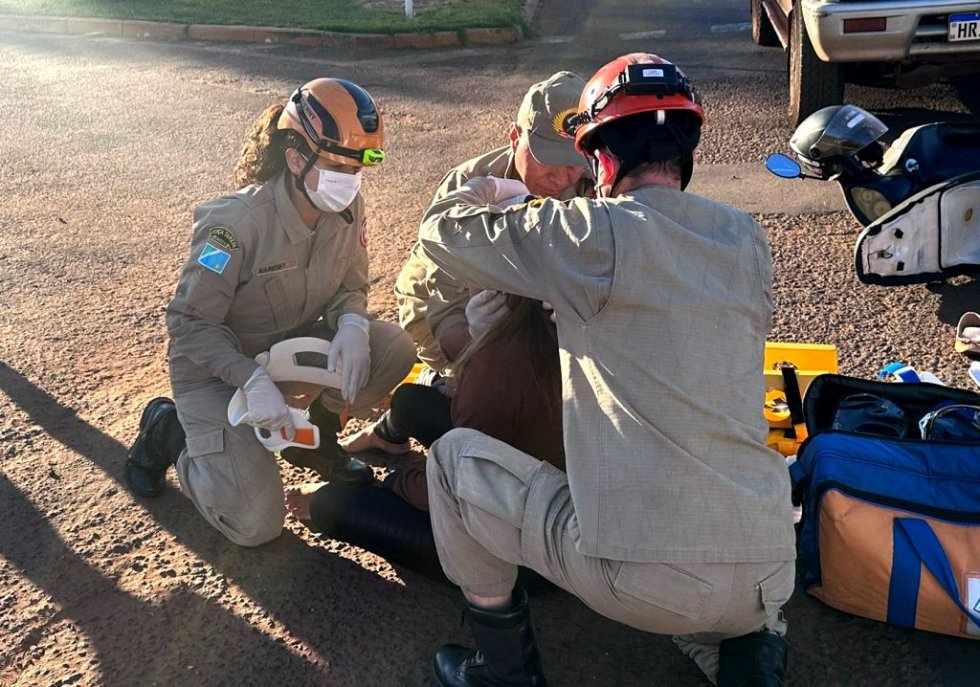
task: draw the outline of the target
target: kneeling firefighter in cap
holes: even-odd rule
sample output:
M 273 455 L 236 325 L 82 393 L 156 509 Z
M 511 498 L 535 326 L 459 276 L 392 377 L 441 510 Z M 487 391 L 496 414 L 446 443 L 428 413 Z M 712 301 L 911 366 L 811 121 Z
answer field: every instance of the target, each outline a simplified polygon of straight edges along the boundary
M 535 195 L 565 199 L 592 194 L 593 188 L 584 159 L 575 152 L 573 139 L 563 128 L 564 121 L 574 113 L 585 81 L 573 72 L 560 71 L 531 86 L 525 94 L 509 132 L 508 144 L 460 164 L 447 172 L 434 195 L 433 204 L 474 176 L 490 176 L 519 180 Z M 395 282 L 394 290 L 398 302 L 399 322 L 415 341 L 419 359 L 438 374 L 451 375 L 453 363 L 473 337 L 491 326 L 506 313 L 506 294 L 484 291 L 471 298 L 469 284 L 454 278 L 429 260 L 417 241 Z
M 527 595 L 514 587 L 518 566 L 530 567 L 606 617 L 652 633 L 669 634 L 713 682 L 724 687 L 775 687 L 784 684 L 786 668 L 785 624 L 780 609 L 793 592 L 795 549 L 789 480 L 782 456 L 767 448 L 761 379 L 765 339 L 772 321 L 772 264 L 765 231 L 745 213 L 683 191 L 690 179 L 704 116 L 700 98 L 682 71 L 654 54 L 629 54 L 604 65 L 587 83 L 571 123 L 576 146 L 594 168 L 598 198 L 514 203 L 527 189 L 513 179 L 473 178 L 434 204 L 422 222 L 420 244 L 433 261 L 462 280 L 552 303 L 558 324 L 567 474 L 478 431 L 456 428 L 434 443 L 427 462 L 430 514 L 440 561 L 447 576 L 463 590 L 477 651 L 449 644 L 436 653 L 433 670 L 439 685 L 545 685 L 542 661 L 529 623 Z
M 239 190 L 196 208 L 191 251 L 165 315 L 170 341 L 168 358 L 174 399 L 153 399 L 142 413 L 139 433 L 126 462 L 126 482 L 135 493 L 148 497 L 161 492 L 168 467 L 175 463 L 182 489 L 206 519 L 234 543 L 253 547 L 279 536 L 286 513 L 281 475 L 274 455 L 259 442 L 251 425 L 231 425 L 227 406 L 238 388 L 244 392 L 248 423 L 291 438 L 295 427 L 288 405 L 309 408 L 309 419 L 320 428 L 321 444 L 316 450 L 288 447 L 279 454 L 290 463 L 316 470 L 327 480 L 365 481 L 373 479 L 370 467 L 346 457 L 335 444 L 342 411 L 365 412 L 405 377 L 415 358 L 411 339 L 399 326 L 367 318 L 368 267 L 366 207 L 360 189 L 363 169 L 383 162 L 384 123 L 372 97 L 360 86 L 340 79 L 320 78 L 299 87 L 285 104 L 270 105 L 257 119 L 242 150 L 234 176 Z M 298 337 L 314 337 L 331 341 L 324 365 L 339 376 L 339 388 L 304 385 L 280 388 L 265 368 L 263 355 L 277 343 Z

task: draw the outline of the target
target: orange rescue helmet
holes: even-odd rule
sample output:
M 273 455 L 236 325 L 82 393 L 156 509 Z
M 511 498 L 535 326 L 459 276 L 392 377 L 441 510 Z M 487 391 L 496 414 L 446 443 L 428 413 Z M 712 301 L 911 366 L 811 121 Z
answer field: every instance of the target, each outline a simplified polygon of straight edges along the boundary
M 349 81 L 332 78 L 319 78 L 306 83 L 293 92 L 278 121 L 278 129 L 292 129 L 302 136 L 316 156 L 337 164 L 360 167 L 380 164 L 385 158 L 383 120 L 374 100 L 365 89 Z

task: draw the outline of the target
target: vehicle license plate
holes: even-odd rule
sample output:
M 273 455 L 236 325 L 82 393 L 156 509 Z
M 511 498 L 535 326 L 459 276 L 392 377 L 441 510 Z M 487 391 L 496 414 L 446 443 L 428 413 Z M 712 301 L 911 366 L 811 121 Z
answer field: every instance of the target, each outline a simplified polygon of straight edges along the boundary
M 949 20 L 949 25 L 948 42 L 958 41 L 980 40 L 980 12 L 976 13 L 971 13 L 950 15 Z

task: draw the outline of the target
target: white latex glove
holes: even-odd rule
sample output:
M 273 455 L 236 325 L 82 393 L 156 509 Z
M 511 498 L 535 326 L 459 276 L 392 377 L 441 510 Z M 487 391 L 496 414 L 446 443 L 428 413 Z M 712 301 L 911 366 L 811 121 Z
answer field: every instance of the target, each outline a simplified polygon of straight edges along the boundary
M 500 178 L 491 176 L 486 178 L 493 184 L 494 191 L 493 204 L 498 205 L 505 201 L 519 197 L 523 198 L 531 193 L 523 182 L 518 180 Z
M 470 298 L 465 308 L 465 313 L 468 323 L 471 337 L 476 338 L 486 331 L 508 314 L 509 310 L 506 302 L 507 294 L 503 292 L 492 290 L 483 290 Z
M 355 314 L 344 314 L 338 320 L 339 328 L 330 345 L 327 366 L 328 372 L 340 372 L 341 378 L 341 396 L 346 401 L 351 403 L 359 391 L 367 384 L 370 373 L 370 352 L 369 323 L 367 319 Z
M 290 415 L 282 394 L 263 366 L 259 367 L 246 382 L 243 388 L 246 397 L 247 415 L 245 421 L 254 426 L 273 431 L 285 428 L 287 438 L 292 439 L 295 431 Z

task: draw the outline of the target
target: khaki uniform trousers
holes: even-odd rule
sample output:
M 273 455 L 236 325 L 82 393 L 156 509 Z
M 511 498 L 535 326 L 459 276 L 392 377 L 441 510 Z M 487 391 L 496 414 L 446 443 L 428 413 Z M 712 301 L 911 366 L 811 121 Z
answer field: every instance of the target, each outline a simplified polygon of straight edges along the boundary
M 175 394 L 178 417 L 185 431 L 187 443 L 177 462 L 177 470 L 182 490 L 206 520 L 234 543 L 244 546 L 257 546 L 273 539 L 281 533 L 286 513 L 284 502 L 282 481 L 275 455 L 265 449 L 255 436 L 253 427 L 247 425 L 231 426 L 227 421 L 227 406 L 236 389 L 218 380 L 201 387 Z M 373 321 L 370 325 L 371 369 L 368 383 L 357 396 L 352 406 L 352 413 L 366 410 L 382 398 L 403 379 L 412 366 L 415 356 L 414 347 L 408 335 L 398 326 L 390 323 Z M 315 402 L 338 414 L 345 405 L 338 389 L 326 389 Z M 321 441 L 330 441 L 332 437 L 323 437 Z
M 683 651 L 694 659 L 712 682 L 718 670 L 718 644 L 724 639 L 739 636 L 765 628 L 782 635 L 786 628 L 779 610 L 792 594 L 795 580 L 794 562 L 683 564 L 625 562 L 587 556 L 576 551 L 577 521 L 565 473 L 473 429 L 454 429 L 431 446 L 427 466 L 430 512 L 439 557 L 446 575 L 464 590 L 480 596 L 505 596 L 516 582 L 518 564 L 530 568 L 575 596 L 603 616 L 647 632 L 672 635 Z

